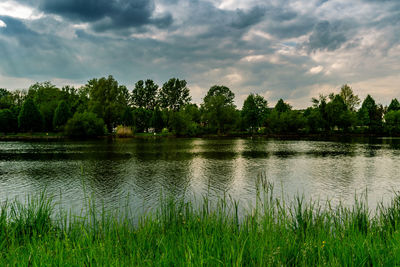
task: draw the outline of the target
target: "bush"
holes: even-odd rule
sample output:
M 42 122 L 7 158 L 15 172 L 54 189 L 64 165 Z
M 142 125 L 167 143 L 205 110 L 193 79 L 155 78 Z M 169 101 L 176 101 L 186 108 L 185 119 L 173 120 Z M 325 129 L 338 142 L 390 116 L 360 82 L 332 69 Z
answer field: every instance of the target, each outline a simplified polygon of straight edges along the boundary
M 131 128 L 132 127 L 122 126 L 124 125 L 119 125 L 116 130 L 116 135 L 119 137 L 126 137 L 133 136 L 133 132 Z
M 91 137 L 100 136 L 105 133 L 104 129 L 105 125 L 103 120 L 97 117 L 94 113 L 90 112 L 86 112 L 82 113 L 76 113 L 67 123 L 65 127 L 65 132 L 68 136 L 75 137 Z

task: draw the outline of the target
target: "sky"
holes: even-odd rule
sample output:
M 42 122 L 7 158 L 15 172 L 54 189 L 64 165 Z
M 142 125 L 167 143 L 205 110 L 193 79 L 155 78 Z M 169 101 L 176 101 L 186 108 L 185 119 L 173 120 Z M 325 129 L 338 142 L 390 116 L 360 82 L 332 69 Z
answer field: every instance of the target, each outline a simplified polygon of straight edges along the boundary
M 172 77 L 186 80 L 194 103 L 200 103 L 211 85 L 226 85 L 235 93 L 237 107 L 241 107 L 245 98 L 251 93 L 257 93 L 265 97 L 272 106 L 280 97 L 297 108 L 304 108 L 311 105 L 311 97 L 338 91 L 343 84 L 349 84 L 362 100 L 369 93 L 380 103 L 387 105 L 393 97 L 400 98 L 400 0 L 184 0 L 0 0 L 0 87 L 11 89 L 24 89 L 36 82 L 50 81 L 60 87 L 67 84 L 79 87 L 91 79 L 111 75 L 131 90 L 137 80 L 152 79 L 161 85 Z

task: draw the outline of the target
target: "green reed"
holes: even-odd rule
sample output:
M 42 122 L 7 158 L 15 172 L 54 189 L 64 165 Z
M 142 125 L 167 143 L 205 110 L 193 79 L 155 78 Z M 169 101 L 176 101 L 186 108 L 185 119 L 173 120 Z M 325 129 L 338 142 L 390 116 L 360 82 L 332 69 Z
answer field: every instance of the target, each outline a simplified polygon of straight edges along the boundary
M 170 197 L 163 199 L 157 211 L 141 216 L 137 223 L 133 224 L 131 220 L 116 212 L 98 211 L 91 200 L 87 211 L 79 216 L 72 214 L 64 214 L 60 211 L 56 212 L 54 199 L 43 193 L 37 197 L 31 198 L 24 204 L 18 201 L 7 202 L 0 207 L 0 265 L 41 266 L 45 265 L 64 266 L 199 266 L 240 266 L 244 265 L 257 266 L 346 266 L 383 265 L 392 266 L 400 264 L 400 195 L 395 195 L 391 203 L 387 205 L 380 204 L 377 210 L 372 215 L 364 200 L 357 199 L 352 207 L 347 207 L 341 204 L 333 208 L 328 201 L 322 205 L 317 202 L 306 201 L 301 197 L 295 197 L 289 202 L 273 196 L 273 185 L 262 181 L 257 191 L 255 207 L 243 216 L 239 216 L 238 203 L 225 197 L 216 202 L 211 202 L 205 195 L 200 206 Z

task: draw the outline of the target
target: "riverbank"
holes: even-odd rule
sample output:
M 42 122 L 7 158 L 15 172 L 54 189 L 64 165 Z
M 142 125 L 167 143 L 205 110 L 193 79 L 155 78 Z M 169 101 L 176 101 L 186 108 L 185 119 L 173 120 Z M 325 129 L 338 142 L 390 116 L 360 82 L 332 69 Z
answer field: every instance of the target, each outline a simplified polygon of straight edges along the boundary
M 237 132 L 239 133 L 223 134 L 206 134 L 194 136 L 177 136 L 170 133 L 166 134 L 158 133 L 157 134 L 151 133 L 137 133 L 130 136 L 124 136 L 112 135 L 102 136 L 95 138 L 88 138 L 91 139 L 118 138 L 131 139 L 135 138 L 138 139 L 169 138 L 260 138 L 269 139 L 267 138 L 290 140 L 329 140 L 340 141 L 341 139 L 352 138 L 365 138 L 400 137 L 399 135 L 389 136 L 381 134 L 371 134 L 349 133 L 340 133 L 342 132 L 334 133 L 300 134 L 296 133 L 297 134 L 254 134 Z M 71 138 L 60 133 L 19 133 L 17 134 L 0 134 L 0 141 L 22 141 L 59 140 L 79 140 L 79 138 Z M 87 137 L 82 139 L 88 140 Z
M 258 194 L 258 205 L 243 218 L 237 216 L 237 204 L 223 199 L 217 203 L 210 203 L 206 197 L 200 208 L 195 208 L 189 203 L 185 203 L 179 200 L 165 199 L 156 213 L 141 217 L 138 224 L 133 225 L 129 219 L 123 218 L 116 212 L 94 213 L 95 208 L 89 205 L 84 216 L 68 216 L 61 212 L 57 212 L 50 199 L 44 194 L 37 198 L 30 199 L 26 205 L 16 202 L 3 203 L 0 214 L 0 265 L 8 265 L 37 266 L 41 265 L 68 266 L 90 266 L 94 265 L 111 266 L 190 266 L 213 265 L 236 266 L 246 265 L 257 266 L 346 266 L 382 265 L 391 266 L 400 264 L 400 196 L 396 196 L 388 207 L 380 206 L 373 217 L 362 201 L 356 201 L 355 207 L 324 208 L 316 203 L 306 203 L 300 198 L 294 198 L 290 203 L 272 197 L 270 185 L 264 184 L 265 194 Z

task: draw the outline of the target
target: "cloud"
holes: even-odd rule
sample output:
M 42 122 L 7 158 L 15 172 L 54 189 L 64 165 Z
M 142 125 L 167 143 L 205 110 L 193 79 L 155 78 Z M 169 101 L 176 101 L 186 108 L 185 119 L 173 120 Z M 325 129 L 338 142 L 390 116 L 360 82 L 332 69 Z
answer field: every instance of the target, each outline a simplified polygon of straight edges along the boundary
M 360 85 L 359 92 L 374 92 L 377 99 L 387 99 L 391 90 L 395 96 L 397 80 L 393 79 L 400 71 L 400 6 L 398 1 L 361 0 L 357 1 L 331 0 L 214 0 L 133 0 L 97 0 L 6 0 L 7 3 L 17 3 L 18 8 L 10 17 L 1 12 L 3 1 L 0 5 L 0 19 L 7 27 L 0 27 L 0 83 L 4 80 L 8 86 L 13 79 L 21 81 L 51 80 L 74 84 L 84 84 L 88 79 L 113 74 L 117 80 L 131 88 L 136 80 L 150 78 L 161 84 L 173 76 L 188 80 L 188 87 L 193 89 L 193 100 L 198 103 L 202 101 L 203 94 L 214 84 L 226 84 L 237 94 L 237 106 L 241 108 L 243 99 L 251 92 L 267 95 L 271 104 L 280 98 L 289 99 L 295 107 L 304 107 L 310 104 L 310 98 L 318 94 L 318 88 L 324 92 L 337 89 L 344 83 Z M 379 91 L 372 88 L 378 84 L 366 82 L 379 80 L 385 77 L 385 97 L 379 97 Z M 17 16 L 22 9 L 29 10 L 29 16 Z
M 330 51 L 335 50 L 345 43 L 347 39 L 344 33 L 341 28 L 341 25 L 339 24 L 332 25 L 329 21 L 322 21 L 315 25 L 312 33 L 309 38 L 308 43 L 306 44 L 311 51 L 319 50 L 323 50 L 325 49 Z
M 154 18 L 155 7 L 153 1 L 149 0 L 56 0 L 39 0 L 37 7 L 42 11 L 48 14 L 54 14 L 75 22 L 85 22 L 92 23 L 93 29 L 100 32 L 115 29 L 123 29 L 148 25 L 154 25 L 161 28 L 168 26 L 172 23 L 173 19 L 170 13 L 161 14 L 160 16 Z
M 251 26 L 260 22 L 263 18 L 265 14 L 265 10 L 261 7 L 257 6 L 258 7 L 253 7 L 250 11 L 246 12 L 240 9 L 236 10 L 236 16 L 234 17 L 234 21 L 232 22 L 232 26 L 236 28 L 245 28 Z

